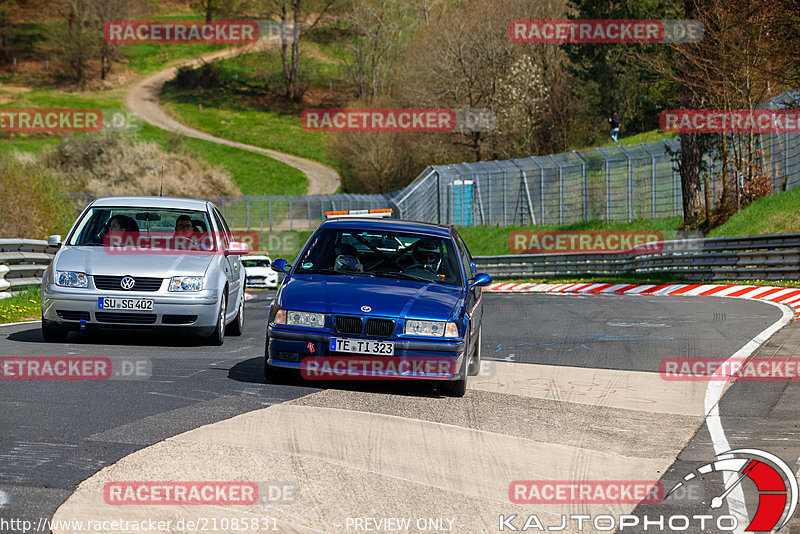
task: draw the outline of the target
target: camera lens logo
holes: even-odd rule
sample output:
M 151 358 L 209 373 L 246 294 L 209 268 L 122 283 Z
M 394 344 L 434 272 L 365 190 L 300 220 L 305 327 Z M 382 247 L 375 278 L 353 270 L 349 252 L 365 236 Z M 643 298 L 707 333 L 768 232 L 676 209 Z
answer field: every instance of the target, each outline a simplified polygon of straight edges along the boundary
M 135 279 L 130 276 L 126 276 L 121 279 L 120 283 L 120 287 L 125 290 L 132 290 L 135 284 Z
M 687 482 L 713 472 L 733 472 L 738 474 L 736 480 L 726 488 L 722 494 L 713 498 L 711 502 L 711 509 L 720 509 L 728 495 L 746 479 L 754 483 L 758 493 L 758 506 L 751 522 L 745 530 L 752 532 L 765 532 L 772 531 L 783 517 L 782 523 L 774 530 L 779 530 L 785 526 L 795 513 L 798 499 L 798 482 L 791 468 L 782 460 L 773 454 L 756 449 L 737 449 L 720 454 L 714 462 L 702 466 L 688 474 L 667 493 L 666 498 Z

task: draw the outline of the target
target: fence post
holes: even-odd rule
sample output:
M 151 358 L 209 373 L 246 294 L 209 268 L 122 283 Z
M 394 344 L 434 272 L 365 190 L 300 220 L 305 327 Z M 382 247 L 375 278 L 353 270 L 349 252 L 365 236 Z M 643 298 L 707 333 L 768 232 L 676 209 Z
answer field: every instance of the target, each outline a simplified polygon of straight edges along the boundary
M 293 220 L 293 206 L 291 197 L 287 197 L 289 205 L 289 228 L 290 232 L 292 230 Z
M 656 182 L 656 156 L 647 149 L 646 144 L 642 143 L 641 146 L 646 153 L 651 157 L 652 185 L 652 218 L 655 219 L 657 218 L 657 205 Z
M 311 208 L 310 198 L 307 195 L 306 197 L 307 209 L 307 213 L 309 226 L 308 230 L 312 230 Z
M 442 224 L 441 221 L 441 175 L 437 170 L 436 174 L 437 186 L 437 224 Z
M 633 219 L 633 191 L 632 168 L 632 160 L 630 155 L 624 147 L 620 145 L 619 147 L 623 153 L 626 157 L 627 161 L 628 175 L 628 219 L 630 223 Z
M 608 158 L 604 152 L 599 148 L 594 149 L 599 152 L 602 156 L 604 158 L 606 174 L 606 221 L 611 221 L 610 212 L 610 163 Z
M 564 193 L 563 192 L 563 168 L 553 156 L 552 154 L 547 156 L 555 163 L 558 168 L 559 174 L 559 224 L 563 224 Z
M 791 138 L 791 133 L 787 131 L 785 135 L 786 137 L 784 152 L 784 171 L 785 177 L 784 181 L 786 185 L 785 189 L 789 187 L 788 181 L 789 177 L 790 148 Z
M 520 168 L 521 176 L 521 183 L 524 189 L 532 225 L 536 225 L 536 219 L 531 200 L 529 190 L 529 185 L 527 179 L 526 171 L 517 163 L 515 159 L 510 160 L 516 167 Z M 545 208 L 543 204 L 541 207 L 542 213 L 542 224 L 544 224 L 545 212 Z M 543 169 L 534 159 L 533 155 L 530 159 L 538 166 Z
M 268 211 L 269 227 L 271 233 L 273 230 L 272 206 L 272 201 L 271 197 L 268 197 Z
M 250 203 L 249 196 L 245 195 L 244 195 L 246 202 L 246 225 L 247 231 L 250 231 Z
M 581 161 L 583 184 L 583 219 L 585 223 L 588 219 L 588 209 L 587 176 L 587 162 L 576 150 L 572 150 L 572 153 Z

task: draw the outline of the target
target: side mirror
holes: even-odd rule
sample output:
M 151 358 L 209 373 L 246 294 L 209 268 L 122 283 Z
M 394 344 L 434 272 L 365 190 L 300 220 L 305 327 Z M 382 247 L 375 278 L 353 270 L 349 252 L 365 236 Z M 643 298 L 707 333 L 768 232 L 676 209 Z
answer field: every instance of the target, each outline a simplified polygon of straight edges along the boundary
M 228 248 L 224 250 L 224 256 L 237 256 L 246 255 L 250 253 L 249 246 L 245 243 L 230 241 Z
M 490 275 L 483 273 L 478 273 L 472 280 L 472 281 L 469 285 L 470 290 L 475 287 L 481 287 L 486 286 L 492 283 L 492 279 Z
M 57 234 L 48 236 L 47 245 L 51 247 L 60 247 L 62 244 L 62 236 Z
M 281 258 L 276 258 L 278 259 L 273 260 L 271 266 L 272 270 L 279 273 L 288 274 L 292 267 L 286 260 Z

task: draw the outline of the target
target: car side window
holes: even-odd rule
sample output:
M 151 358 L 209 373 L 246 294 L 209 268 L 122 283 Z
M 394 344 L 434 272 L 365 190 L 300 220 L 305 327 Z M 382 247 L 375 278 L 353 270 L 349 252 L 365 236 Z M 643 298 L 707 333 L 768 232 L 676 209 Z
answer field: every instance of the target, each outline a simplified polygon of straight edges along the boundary
M 215 219 L 216 224 L 218 228 L 226 248 L 228 247 L 231 240 L 230 235 L 230 231 L 225 223 L 223 218 L 219 214 L 216 210 L 213 210 L 213 215 Z
M 460 236 L 456 236 L 456 241 L 458 248 L 468 279 L 474 278 L 475 274 L 472 269 L 472 259 L 469 254 L 465 245 L 462 240 Z

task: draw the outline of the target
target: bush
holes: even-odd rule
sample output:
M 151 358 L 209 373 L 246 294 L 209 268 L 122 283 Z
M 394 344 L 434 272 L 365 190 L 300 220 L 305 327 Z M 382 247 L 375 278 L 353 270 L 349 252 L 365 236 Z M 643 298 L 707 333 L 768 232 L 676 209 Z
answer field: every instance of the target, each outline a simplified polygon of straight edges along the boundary
M 201 67 L 195 68 L 188 66 L 179 67 L 175 81 L 176 86 L 181 90 L 202 89 L 213 89 L 218 88 L 221 84 L 221 77 L 218 67 L 211 63 L 203 63 Z
M 42 239 L 51 234 L 58 233 L 65 234 L 73 221 L 75 215 L 64 187 L 54 177 L 52 172 L 40 163 L 23 163 L 13 152 L 0 153 L 0 197 L 2 204 L 0 211 L 0 238 L 21 238 Z
M 164 152 L 156 143 L 139 141 L 118 133 L 106 133 L 66 138 L 44 156 L 46 164 L 53 169 L 70 191 L 81 191 L 97 196 L 142 195 L 160 195 L 163 173 L 163 195 L 168 196 L 193 196 L 236 195 L 241 193 L 227 172 L 220 167 L 211 166 L 188 154 L 171 154 Z

